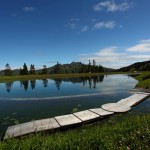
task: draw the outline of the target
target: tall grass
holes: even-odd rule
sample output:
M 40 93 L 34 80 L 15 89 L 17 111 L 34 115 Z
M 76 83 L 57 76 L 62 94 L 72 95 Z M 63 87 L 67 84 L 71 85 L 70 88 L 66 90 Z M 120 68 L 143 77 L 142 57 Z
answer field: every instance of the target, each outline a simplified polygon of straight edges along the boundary
M 150 89 L 150 72 L 142 72 L 141 74 L 135 77 L 135 79 L 136 79 L 140 82 L 135 86 L 138 87 L 146 89 Z
M 150 148 L 150 114 L 146 115 L 134 116 L 124 117 L 121 114 L 120 118 L 118 115 L 110 118 L 105 121 L 102 121 L 95 124 L 83 126 L 83 127 L 63 132 L 59 132 L 52 134 L 47 134 L 49 133 L 42 134 L 38 133 L 34 135 L 33 134 L 29 136 L 25 137 L 23 137 L 20 139 L 11 139 L 0 143 L 0 149 L 3 150 L 39 150 L 95 150 L 99 150 L 97 149 L 106 150 L 130 150 L 128 149 L 137 150 L 149 150 Z

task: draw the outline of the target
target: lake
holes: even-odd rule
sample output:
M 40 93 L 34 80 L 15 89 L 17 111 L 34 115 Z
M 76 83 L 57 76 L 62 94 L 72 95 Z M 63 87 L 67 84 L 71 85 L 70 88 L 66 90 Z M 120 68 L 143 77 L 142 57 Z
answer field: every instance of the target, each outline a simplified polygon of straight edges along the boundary
M 80 111 L 85 110 L 91 108 L 95 108 L 99 107 L 103 104 L 112 102 L 116 102 L 123 98 L 125 98 L 133 94 L 129 91 L 134 88 L 138 81 L 133 78 L 126 75 L 104 75 L 106 76 L 83 77 L 77 78 L 55 79 L 56 80 L 48 79 L 39 80 L 23 81 L 19 81 L 7 83 L 0 83 L 0 137 L 4 133 L 8 126 L 33 120 L 54 117 L 54 116 L 63 115 L 71 113 L 76 110 L 76 111 Z M 150 99 L 147 99 L 136 107 L 132 108 L 131 113 L 145 113 L 150 112 Z

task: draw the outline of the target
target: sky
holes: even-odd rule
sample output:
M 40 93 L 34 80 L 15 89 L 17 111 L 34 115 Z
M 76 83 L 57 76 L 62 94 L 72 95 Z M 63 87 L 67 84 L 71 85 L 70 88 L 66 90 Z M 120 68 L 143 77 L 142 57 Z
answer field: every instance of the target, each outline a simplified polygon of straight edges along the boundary
M 0 0 L 0 69 L 4 69 L 6 64 L 8 63 L 12 69 L 21 68 L 25 62 L 29 66 L 34 63 L 36 69 L 42 68 L 43 64 L 49 67 L 54 65 L 58 62 L 62 64 L 81 61 L 80 62 L 87 64 L 89 60 L 95 60 L 97 64 L 102 66 L 116 69 L 125 66 L 132 64 L 132 63 L 150 60 L 150 0 Z

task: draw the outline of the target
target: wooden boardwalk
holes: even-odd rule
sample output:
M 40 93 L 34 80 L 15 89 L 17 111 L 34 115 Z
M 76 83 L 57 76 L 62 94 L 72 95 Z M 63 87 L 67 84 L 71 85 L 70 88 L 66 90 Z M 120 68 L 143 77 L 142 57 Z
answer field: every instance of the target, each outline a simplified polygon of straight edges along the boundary
M 103 109 L 107 111 L 113 112 L 116 113 L 121 113 L 128 112 L 131 108 L 131 107 L 127 105 L 123 105 L 119 103 L 107 103 L 109 104 L 105 104 L 101 106 L 102 108 Z
M 35 133 L 41 131 L 53 131 L 64 128 L 69 128 L 74 126 L 78 126 L 83 124 L 88 123 L 99 120 L 99 119 L 104 118 L 108 116 L 112 115 L 115 113 L 121 113 L 129 111 L 131 108 L 133 106 L 139 103 L 144 100 L 150 96 L 150 93 L 145 93 L 139 92 L 127 98 L 123 99 L 116 103 L 111 103 L 102 105 L 101 108 L 90 109 L 88 110 L 82 111 L 75 113 L 61 116 L 57 116 L 53 118 L 42 119 L 16 125 L 8 127 L 3 139 L 13 138 L 18 137 L 32 133 Z
M 137 93 L 127 98 L 123 99 L 118 102 L 118 104 L 130 106 L 131 107 L 138 104 L 139 103 L 149 97 L 150 94 L 149 93 L 145 93 L 139 92 L 141 93 Z

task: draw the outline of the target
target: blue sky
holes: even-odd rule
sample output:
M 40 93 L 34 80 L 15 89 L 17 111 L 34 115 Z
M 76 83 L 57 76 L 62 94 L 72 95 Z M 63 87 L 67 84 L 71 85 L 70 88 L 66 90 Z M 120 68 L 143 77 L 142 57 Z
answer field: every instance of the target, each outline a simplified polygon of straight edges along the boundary
M 118 68 L 140 61 L 150 60 L 150 1 L 148 0 L 0 0 L 0 69 L 5 68 L 6 63 L 9 63 L 12 69 L 22 67 L 24 62 L 29 66 L 34 63 L 37 69 L 45 65 L 48 67 L 54 65 L 57 61 L 61 63 L 69 63 L 73 61 L 80 61 L 87 64 L 89 59 L 95 59 L 97 63 L 107 67 Z

